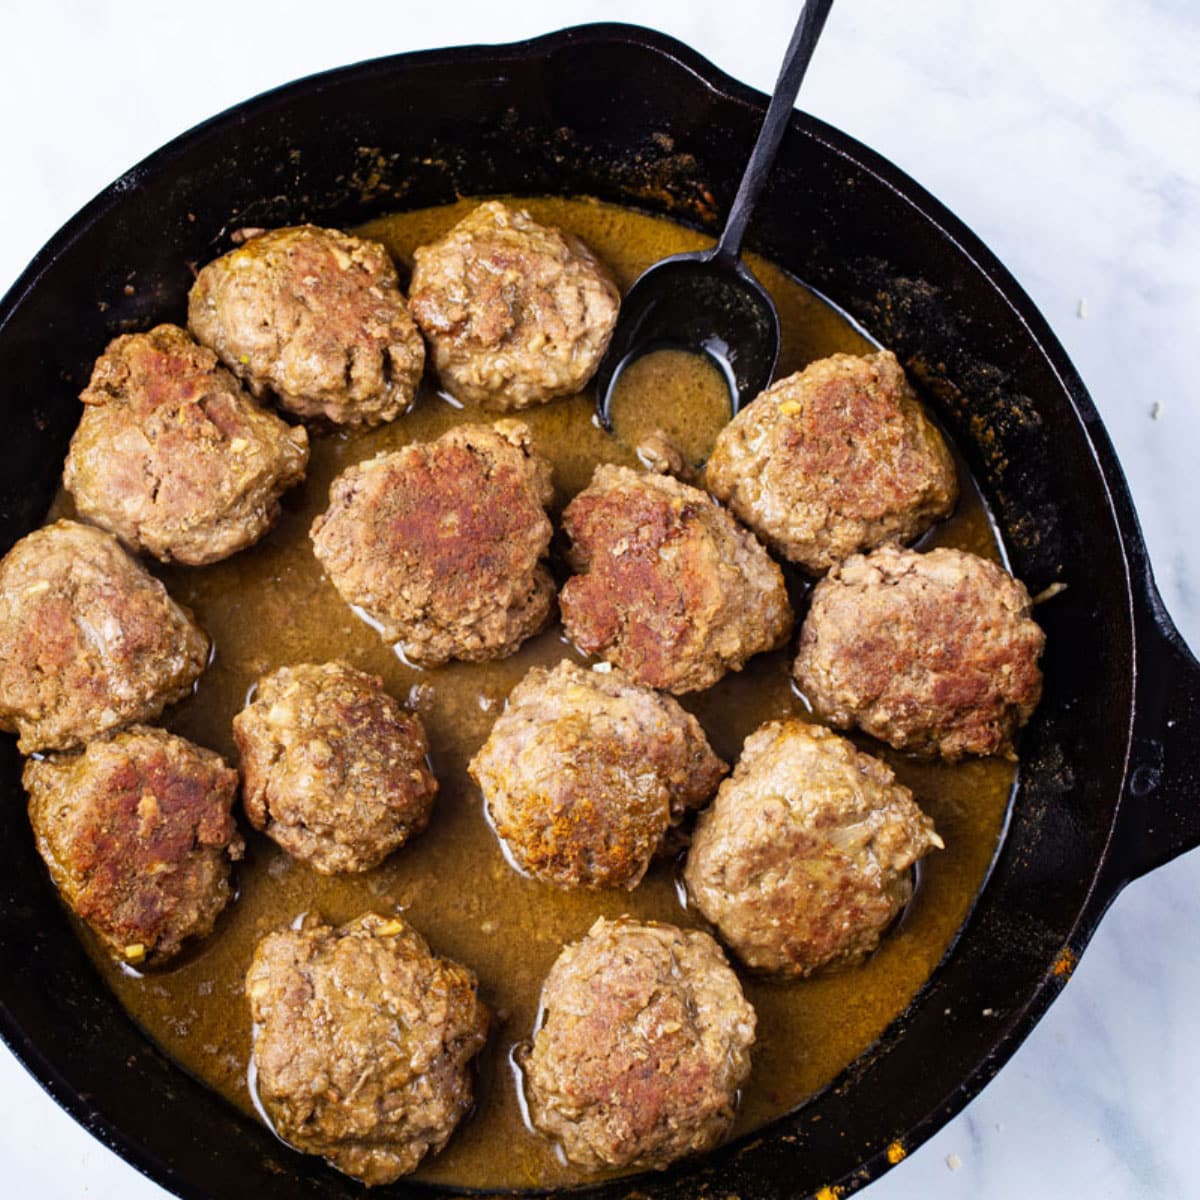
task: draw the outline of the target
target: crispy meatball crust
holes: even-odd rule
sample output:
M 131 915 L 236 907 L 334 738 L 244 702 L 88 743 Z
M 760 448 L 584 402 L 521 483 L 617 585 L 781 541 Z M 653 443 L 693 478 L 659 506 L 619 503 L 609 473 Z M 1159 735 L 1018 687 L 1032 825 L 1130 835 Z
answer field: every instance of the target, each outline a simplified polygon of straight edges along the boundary
M 867 556 L 853 556 L 835 569 L 815 588 L 793 673 L 819 717 L 840 728 L 856 726 L 896 748 L 955 761 L 967 755 L 1013 754 L 1014 729 L 1027 723 L 1041 696 L 1042 674 L 1037 664 L 1046 638 L 1031 616 L 1032 605 L 1025 587 L 996 564 L 959 549 L 939 548 L 924 554 L 885 546 Z
M 217 754 L 157 728 L 141 726 L 89 744 L 80 754 L 59 754 L 27 762 L 22 780 L 29 795 L 29 814 L 40 852 L 64 900 L 95 932 L 118 962 L 158 965 L 176 954 L 186 939 L 206 936 L 231 897 L 230 861 L 242 858 L 243 844 L 231 814 L 238 777 Z
M 662 1169 L 680 1157 L 709 1150 L 732 1125 L 739 1089 L 748 1075 L 757 1019 L 719 948 L 709 935 L 668 925 L 600 918 L 582 940 L 563 949 L 545 981 L 541 998 L 544 1020 L 522 1062 L 531 1119 L 540 1132 L 557 1141 L 570 1161 L 588 1170 L 637 1167 Z
M 473 1102 L 470 1061 L 485 1043 L 490 1015 L 476 994 L 477 980 L 469 969 L 433 954 L 422 937 L 400 918 L 366 914 L 336 930 L 309 917 L 299 929 L 272 933 L 259 942 L 245 981 L 254 1024 L 253 1051 L 258 1097 L 280 1137 L 303 1152 L 322 1155 L 340 1170 L 371 1186 L 393 1182 L 443 1147 Z
M 455 397 L 501 411 L 517 410 L 581 390 L 593 375 L 609 343 L 619 309 L 619 292 L 605 267 L 579 238 L 533 221 L 526 212 L 492 201 L 480 205 L 442 238 L 415 251 L 410 301 L 413 316 L 430 343 L 441 382 Z
M 575 497 L 563 514 L 563 526 L 573 543 L 568 560 L 577 573 L 564 587 L 559 601 L 568 636 L 585 652 L 599 654 L 625 670 L 633 681 L 679 694 L 708 688 L 730 670 L 740 670 L 752 655 L 782 646 L 791 632 L 793 616 L 780 570 L 756 539 L 705 493 L 672 478 L 607 464 L 597 467 L 589 487 Z
M 410 316 L 393 263 L 382 245 L 334 230 L 305 225 L 268 231 L 207 265 L 199 273 L 189 295 L 188 327 L 259 397 L 272 392 L 282 407 L 303 417 L 319 417 L 338 424 L 374 426 L 394 419 L 411 407 L 424 365 L 424 344 Z
M 865 357 L 839 354 L 817 361 L 768 388 L 722 430 L 706 467 L 706 486 L 775 550 L 812 573 L 819 573 L 852 554 L 886 543 L 911 541 L 954 508 L 958 492 L 955 465 L 941 434 L 928 420 L 899 363 L 889 350 Z
M 312 524 L 312 539 L 318 560 L 345 601 L 361 608 L 412 662 L 433 667 L 453 658 L 474 662 L 505 656 L 548 623 L 553 608 L 554 584 L 542 560 L 553 532 L 544 508 L 551 498 L 550 465 L 534 451 L 528 429 L 517 421 L 502 421 L 495 424 L 458 426 L 432 443 L 417 443 L 346 469 L 331 485 L 329 509 Z
M 699 817 L 684 873 L 691 900 L 748 968 L 801 978 L 821 969 L 856 964 L 877 948 L 881 935 L 912 895 L 911 866 L 942 840 L 889 767 L 823 727 L 792 719 L 767 722 L 748 738 L 733 776 L 723 784 L 713 805 Z
M 155 719 L 167 704 L 184 697 L 208 663 L 209 640 L 188 611 L 171 600 L 163 585 L 147 573 L 109 533 L 71 521 L 59 521 L 21 538 L 0 563 L 0 728 L 18 732 L 21 752 L 70 748 L 134 722 Z
M 234 718 L 234 734 L 240 753 L 244 804 L 249 821 L 290 853 L 324 874 L 369 870 L 426 827 L 438 786 L 424 759 L 429 749 L 422 723 L 383 689 L 383 681 L 340 662 L 283 667 L 259 679 L 254 700 Z
M 304 428 L 293 428 L 252 401 L 212 352 L 175 325 L 161 325 L 150 331 L 116 338 L 97 361 L 88 387 L 81 396 L 85 409 L 65 463 L 64 483 L 82 517 L 116 534 L 132 550 L 195 566 L 218 561 L 256 542 L 278 517 L 280 494 L 303 479 L 308 457 L 308 437 Z
M 468 767 L 483 792 L 493 826 L 517 865 L 534 877 L 561 887 L 635 887 L 685 810 L 705 804 L 728 767 L 712 751 L 698 722 L 672 699 L 630 682 L 619 672 L 597 673 L 565 660 L 552 670 L 534 667 L 515 688 L 488 739 Z

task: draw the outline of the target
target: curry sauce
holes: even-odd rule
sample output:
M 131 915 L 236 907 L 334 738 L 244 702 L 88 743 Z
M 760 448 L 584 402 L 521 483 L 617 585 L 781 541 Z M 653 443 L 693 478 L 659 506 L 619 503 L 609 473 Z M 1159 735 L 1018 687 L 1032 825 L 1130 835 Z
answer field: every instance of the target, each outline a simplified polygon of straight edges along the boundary
M 466 769 L 514 686 L 530 667 L 579 657 L 556 624 L 504 661 L 421 670 L 405 665 L 338 596 L 313 557 L 308 531 L 336 475 L 352 463 L 416 440 L 430 440 L 462 421 L 490 419 L 438 393 L 428 378 L 410 415 L 372 431 L 315 432 L 307 483 L 285 496 L 283 518 L 258 546 L 209 567 L 155 567 L 174 597 L 192 609 L 215 643 L 214 659 L 192 697 L 168 713 L 169 728 L 236 761 L 231 724 L 259 675 L 282 664 L 338 658 L 383 677 L 388 690 L 417 709 L 425 723 L 440 789 L 429 829 L 370 873 L 330 878 L 318 875 L 251 830 L 237 878 L 239 893 L 210 938 L 167 969 L 142 976 L 111 963 L 85 929 L 80 931 L 107 981 L 135 1020 L 169 1055 L 256 1120 L 247 1083 L 251 1024 L 242 981 L 258 938 L 310 911 L 338 924 L 369 910 L 403 913 L 438 951 L 472 967 L 496 1019 L 480 1068 L 476 1108 L 441 1154 L 423 1164 L 416 1177 L 453 1185 L 491 1188 L 564 1185 L 585 1178 L 525 1125 L 510 1054 L 533 1030 L 541 982 L 564 943 L 580 938 L 599 915 L 703 924 L 687 907 L 676 861 L 658 861 L 635 892 L 563 892 L 523 877 L 507 864 Z M 1002 759 L 953 765 L 916 763 L 862 738 L 861 746 L 886 758 L 935 822 L 947 848 L 923 861 L 914 898 L 876 954 L 861 967 L 805 981 L 781 983 L 742 977 L 759 1019 L 753 1073 L 743 1095 L 735 1134 L 747 1132 L 798 1106 L 871 1045 L 911 999 L 947 950 L 984 881 L 1004 827 L 1016 768 Z M 587 393 L 515 414 L 530 427 L 537 450 L 554 464 L 555 516 L 603 460 L 636 465 L 635 444 L 656 427 L 672 434 L 694 464 L 702 460 L 729 411 L 721 377 L 706 360 L 672 352 L 628 371 L 614 409 L 616 437 L 598 427 Z M 589 200 L 519 199 L 534 217 L 581 235 L 609 265 L 623 288 L 656 259 L 710 244 L 706 237 L 667 221 Z M 681 701 L 698 716 L 718 754 L 733 763 L 744 737 L 766 719 L 808 712 L 790 680 L 790 650 L 753 658 L 744 671 Z M 875 347 L 841 314 L 778 269 L 751 256 L 751 265 L 777 301 L 783 330 L 780 376 L 836 351 L 870 353 Z M 412 249 L 441 235 L 473 206 L 462 203 L 383 218 L 358 231 L 385 243 L 401 265 L 411 263 Z M 979 494 L 960 461 L 962 496 L 956 512 L 923 540 L 1000 558 L 1000 546 Z M 806 585 L 795 577 L 793 594 L 802 613 Z M 70 498 L 60 497 L 53 515 L 70 515 Z

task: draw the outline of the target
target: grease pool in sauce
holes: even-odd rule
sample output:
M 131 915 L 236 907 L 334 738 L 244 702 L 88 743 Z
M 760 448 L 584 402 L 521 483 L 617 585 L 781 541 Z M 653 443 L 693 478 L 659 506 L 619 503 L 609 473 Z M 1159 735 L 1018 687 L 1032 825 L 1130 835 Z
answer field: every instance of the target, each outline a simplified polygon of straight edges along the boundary
M 131 1015 L 168 1054 L 252 1118 L 256 1113 L 246 1084 L 251 1030 L 242 980 L 258 938 L 312 910 L 336 925 L 369 910 L 403 913 L 438 951 L 465 962 L 479 975 L 482 995 L 497 1017 L 480 1069 L 476 1108 L 442 1154 L 422 1164 L 415 1177 L 463 1187 L 560 1186 L 585 1179 L 525 1126 L 510 1063 L 512 1048 L 532 1033 L 541 982 L 563 944 L 581 937 L 597 916 L 629 914 L 689 926 L 703 923 L 682 905 L 677 863 L 658 862 L 635 892 L 566 893 L 521 877 L 508 866 L 484 816 L 482 799 L 465 771 L 512 688 L 530 667 L 576 656 L 556 625 L 505 661 L 421 671 L 406 666 L 342 602 L 312 557 L 307 528 L 326 504 L 330 480 L 349 464 L 414 440 L 432 439 L 457 423 L 489 417 L 453 405 L 425 382 L 414 411 L 381 430 L 317 434 L 306 483 L 285 497 L 283 518 L 259 546 L 209 568 L 159 568 L 173 596 L 191 607 L 215 641 L 215 659 L 191 698 L 166 715 L 170 729 L 237 760 L 230 724 L 259 675 L 281 664 L 338 657 L 383 677 L 390 691 L 414 704 L 426 724 L 440 790 L 429 830 L 369 874 L 326 878 L 308 870 L 252 830 L 238 876 L 239 896 L 208 939 L 172 968 L 140 977 L 121 971 L 81 929 L 101 972 Z M 734 1135 L 759 1127 L 812 1095 L 872 1044 L 928 977 L 950 944 L 985 878 L 1002 832 L 1014 778 L 1012 763 L 985 759 L 952 766 L 916 763 L 864 739 L 863 747 L 885 756 L 936 823 L 947 849 L 924 860 L 915 897 L 876 955 L 859 968 L 802 982 L 778 983 L 742 976 L 759 1021 L 753 1072 L 743 1095 Z M 610 438 L 593 423 L 590 396 L 569 398 L 519 414 L 554 467 L 556 514 L 603 460 L 636 464 L 632 445 L 655 426 L 676 434 L 694 462 L 703 457 L 725 415 L 713 367 L 678 356 L 649 363 L 628 378 L 616 423 L 625 440 Z M 518 200 L 533 216 L 579 234 L 608 262 L 623 289 L 656 258 L 709 245 L 708 238 L 672 223 L 594 201 L 537 198 Z M 752 659 L 745 670 L 682 702 L 699 716 L 717 752 L 732 763 L 745 736 L 765 719 L 807 712 L 789 682 L 790 650 Z M 772 265 L 751 257 L 752 266 L 777 301 L 783 330 L 780 376 L 836 351 L 866 353 L 875 348 L 841 315 Z M 462 203 L 383 218 L 360 231 L 385 243 L 400 263 L 409 265 L 413 248 L 438 236 L 474 206 Z M 1001 552 L 980 497 L 960 462 L 963 500 L 922 544 L 954 545 L 997 559 Z M 69 501 L 59 498 L 55 515 L 69 514 Z

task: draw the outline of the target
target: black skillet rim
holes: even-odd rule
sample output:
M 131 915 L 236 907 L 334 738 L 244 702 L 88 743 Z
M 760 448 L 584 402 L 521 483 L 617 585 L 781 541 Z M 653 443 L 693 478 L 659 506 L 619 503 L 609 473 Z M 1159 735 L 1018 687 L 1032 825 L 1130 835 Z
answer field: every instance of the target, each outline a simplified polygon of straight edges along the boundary
M 515 43 L 456 47 L 392 55 L 315 74 L 283 85 L 231 107 L 186 131 L 138 163 L 81 209 L 43 247 L 0 302 L 1 330 L 49 265 L 68 252 L 77 236 L 139 184 L 140 179 L 169 165 L 174 158 L 221 127 L 239 123 L 248 113 L 336 80 L 397 72 L 410 65 L 512 56 L 540 56 L 570 44 L 625 42 L 674 60 L 720 97 L 763 111 L 767 98 L 723 73 L 696 52 L 665 34 L 626 24 L 600 23 L 580 26 Z M 870 175 L 932 223 L 945 238 L 963 252 L 1029 332 L 1029 338 L 1051 368 L 1079 424 L 1120 534 L 1129 626 L 1136 640 L 1138 626 L 1132 573 L 1148 574 L 1145 552 L 1129 492 L 1113 448 L 1080 377 L 1040 312 L 991 251 L 954 215 L 897 167 L 846 135 L 807 114 L 792 116 L 792 127 Z M 6 1006 L 0 1002 L 0 1038 L 57 1103 L 90 1132 L 138 1170 L 183 1197 L 204 1196 L 175 1169 L 96 1110 L 76 1088 L 51 1067 L 26 1031 L 14 1022 Z M 999 1030 L 989 1054 L 942 1102 L 904 1132 L 904 1150 L 910 1153 L 967 1104 L 1008 1060 L 1055 998 L 1065 980 L 1049 973 L 1025 1006 Z M 1112 836 L 1120 811 L 1118 806 L 1068 945 L 1080 952 L 1127 876 L 1120 867 L 1112 868 Z M 894 1165 L 882 1149 L 845 1180 L 831 1182 L 842 1196 L 859 1189 Z M 1135 713 L 1131 709 L 1122 776 L 1128 775 Z M 910 1004 L 915 1004 L 944 968 L 946 957 Z M 968 916 L 947 953 L 948 958 L 974 918 Z M 761 1137 L 762 1131 L 735 1142 L 728 1151 Z M 824 1090 L 836 1089 L 841 1077 Z M 636 1177 L 625 1181 L 636 1189 Z

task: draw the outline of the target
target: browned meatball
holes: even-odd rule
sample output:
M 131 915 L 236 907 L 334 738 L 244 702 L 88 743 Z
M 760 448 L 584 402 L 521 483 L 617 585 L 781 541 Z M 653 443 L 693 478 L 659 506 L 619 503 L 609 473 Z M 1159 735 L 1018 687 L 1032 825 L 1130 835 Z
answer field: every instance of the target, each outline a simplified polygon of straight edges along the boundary
M 322 417 L 338 424 L 375 425 L 392 420 L 411 407 L 424 364 L 424 344 L 410 316 L 393 263 L 382 245 L 333 230 L 307 225 L 279 229 L 257 236 L 201 269 L 190 292 L 188 321 L 191 332 L 216 353 L 258 398 L 271 391 L 285 409 L 304 417 Z
M 912 893 L 911 867 L 931 848 L 943 846 L 931 823 L 887 766 L 825 728 L 792 719 L 766 723 L 748 738 L 733 776 L 721 786 L 716 801 L 698 820 L 684 875 L 691 900 L 748 967 L 789 976 L 805 976 L 823 968 L 856 964 L 870 954 Z
M 272 933 L 259 942 L 245 981 L 254 1024 L 253 1056 L 258 1097 L 279 1136 L 301 1151 L 326 1157 L 334 1167 L 370 1185 L 386 1184 L 415 1169 L 422 1158 L 441 1149 L 472 1104 L 470 1061 L 486 1041 L 489 1011 L 476 996 L 476 978 L 465 966 L 433 955 L 423 938 L 400 918 L 366 914 L 336 930 L 308 917 L 300 929 Z
M 955 761 L 968 754 L 1013 756 L 1014 729 L 1027 722 L 1041 697 L 1042 678 L 1037 662 L 1044 646 L 1044 633 L 1031 617 L 1031 602 L 1025 587 L 996 564 L 958 549 L 939 548 L 925 554 L 886 546 L 867 556 L 854 556 L 837 567 L 815 588 L 794 668 L 796 681 L 821 718 L 840 728 L 855 726 L 897 748 Z
M 74 748 L 94 737 L 132 723 L 155 718 L 166 705 L 185 696 L 208 662 L 209 640 L 187 611 L 172 600 L 161 583 L 148 574 L 107 532 L 70 521 L 60 521 L 21 538 L 0 563 L 0 728 L 18 732 L 21 751 Z
M 563 949 L 546 979 L 541 996 L 544 1021 L 522 1059 L 530 1114 L 536 1128 L 559 1143 L 568 1160 L 583 1168 L 663 1168 L 678 1158 L 709 1149 L 730 1129 L 740 1089 L 748 1075 L 757 1019 L 719 948 L 709 935 L 668 925 L 601 918 L 584 939 Z
M 520 409 L 580 390 L 591 379 L 609 343 L 618 312 L 619 290 L 593 252 L 579 238 L 536 222 L 525 212 L 492 200 L 479 206 L 441 239 L 415 251 L 410 300 L 413 316 L 430 342 L 441 382 L 455 397 L 503 411 Z
M 752 655 L 784 645 L 794 620 L 780 570 L 757 541 L 705 493 L 664 475 L 638 473 L 625 467 L 603 465 L 597 468 L 590 485 L 570 503 L 563 515 L 563 526 L 574 543 L 568 558 L 577 575 L 566 583 L 560 598 L 565 630 L 583 651 L 599 654 L 627 671 L 633 681 L 680 694 L 709 687 L 730 670 L 739 670 Z
M 951 511 L 958 497 L 954 462 L 939 431 L 930 423 L 892 352 L 884 351 L 864 357 L 838 353 L 774 384 L 734 418 L 720 433 L 706 468 L 706 486 L 775 550 L 817 574 L 853 553 L 889 542 L 909 542 Z
M 148 332 L 116 338 L 97 361 L 89 385 L 80 398 L 86 406 L 65 463 L 64 484 L 81 516 L 117 535 L 131 549 L 192 565 L 212 563 L 255 543 L 277 519 L 281 493 L 303 479 L 308 456 L 308 438 L 304 428 L 292 428 L 251 400 L 214 354 L 175 325 L 161 325 Z
M 238 777 L 217 754 L 157 728 L 136 727 L 107 739 L 90 742 L 82 753 L 53 755 L 26 763 L 23 780 L 29 795 L 29 813 L 39 849 L 64 900 L 91 927 L 116 959 L 134 965 L 162 963 L 177 953 L 186 939 L 206 936 L 231 897 L 230 861 L 242 858 L 243 844 L 231 815 Z
M 323 874 L 369 870 L 427 826 L 438 784 L 426 765 L 427 740 L 420 720 L 384 691 L 382 680 L 338 662 L 283 667 L 259 679 L 253 701 L 234 718 L 234 733 L 240 753 L 244 804 L 251 823 L 292 854 Z
M 534 667 L 516 687 L 488 739 L 470 763 L 470 772 L 482 789 L 494 827 L 518 867 L 541 880 L 563 887 L 636 887 L 671 828 L 679 823 L 688 808 L 700 806 L 710 797 L 727 767 L 712 751 L 698 722 L 672 699 L 632 683 L 618 672 L 596 672 L 563 660 L 553 671 Z
M 409 659 L 425 667 L 455 658 L 474 662 L 505 656 L 548 623 L 555 587 L 542 561 L 553 531 L 544 509 L 552 494 L 549 464 L 534 451 L 527 427 L 509 420 L 492 426 L 460 426 L 431 443 L 417 443 L 346 469 L 331 485 L 329 509 L 315 520 L 311 533 L 315 552 L 333 584 L 349 604 L 358 606 Z

